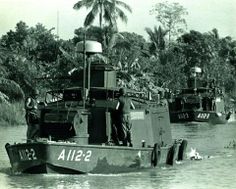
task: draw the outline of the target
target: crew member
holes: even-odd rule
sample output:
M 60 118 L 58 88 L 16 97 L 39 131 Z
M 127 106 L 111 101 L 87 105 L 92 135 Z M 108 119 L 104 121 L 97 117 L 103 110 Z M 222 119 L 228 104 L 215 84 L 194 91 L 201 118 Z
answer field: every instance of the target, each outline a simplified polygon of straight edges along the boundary
M 39 119 L 38 104 L 37 100 L 39 93 L 40 92 L 36 89 L 35 89 L 30 96 L 26 98 L 25 102 L 25 106 L 26 114 L 25 116 L 27 125 L 28 126 L 27 131 L 27 140 L 28 142 L 35 139 L 39 136 Z
M 129 144 L 132 148 L 131 135 L 131 125 L 130 112 L 130 108 L 135 109 L 134 105 L 131 100 L 126 94 L 126 92 L 124 88 L 121 88 L 119 91 L 120 96 L 117 103 L 116 110 L 117 110 L 119 115 L 118 117 L 119 121 L 118 120 L 119 137 L 122 141 L 124 146 L 126 146 Z

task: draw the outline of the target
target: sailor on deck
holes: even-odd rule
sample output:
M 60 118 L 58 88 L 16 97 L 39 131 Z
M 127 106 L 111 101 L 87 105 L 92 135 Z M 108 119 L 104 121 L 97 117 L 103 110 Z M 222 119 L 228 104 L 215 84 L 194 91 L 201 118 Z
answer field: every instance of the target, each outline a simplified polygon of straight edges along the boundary
M 33 140 L 39 136 L 39 120 L 38 109 L 38 105 L 37 98 L 39 94 L 39 91 L 36 89 L 35 89 L 30 96 L 26 98 L 25 102 L 25 106 L 26 114 L 25 116 L 27 125 L 28 126 L 27 131 L 27 141 Z
M 126 94 L 126 92 L 124 88 L 121 88 L 119 91 L 120 95 L 116 108 L 119 114 L 118 119 L 118 128 L 119 126 L 118 131 L 120 137 L 119 137 L 122 141 L 124 146 L 127 146 L 128 142 L 130 147 L 131 145 L 132 147 L 131 136 L 131 123 L 130 112 L 130 108 L 135 109 L 135 107 L 131 100 Z

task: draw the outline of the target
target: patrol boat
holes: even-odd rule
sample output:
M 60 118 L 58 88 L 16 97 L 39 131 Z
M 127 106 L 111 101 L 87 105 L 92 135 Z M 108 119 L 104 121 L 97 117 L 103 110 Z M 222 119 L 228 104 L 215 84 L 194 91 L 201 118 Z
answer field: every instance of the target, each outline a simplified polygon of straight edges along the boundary
M 158 167 L 158 165 L 172 165 L 176 160 L 180 161 L 184 159 L 187 141 L 183 139 L 172 139 L 168 108 L 168 103 L 164 100 L 157 102 L 148 98 L 149 95 L 139 92 L 130 90 L 126 92 L 131 99 L 137 109 L 131 111 L 132 133 L 132 147 L 124 146 L 114 142 L 119 132 L 116 128 L 117 120 L 117 111 L 114 109 L 118 101 L 119 91 L 116 85 L 116 72 L 112 66 L 101 63 L 90 63 L 86 57 L 90 53 L 100 52 L 101 45 L 94 41 L 85 41 L 87 42 L 77 44 L 77 49 L 84 52 L 85 56 L 85 63 L 84 68 L 77 78 L 73 87 L 63 89 L 47 91 L 44 104 L 40 108 L 40 135 L 38 139 L 24 143 L 6 144 L 5 147 L 9 157 L 13 173 L 51 173 L 74 174 L 99 173 L 119 173 L 137 171 L 150 168 Z M 82 79 L 78 78 L 82 75 Z
M 224 93 L 220 88 L 216 86 L 214 80 L 210 83 L 201 79 L 202 70 L 198 67 L 194 67 L 189 70 L 191 74 L 188 80 L 188 88 L 181 89 L 173 98 L 169 99 L 170 120 L 172 123 L 197 122 L 208 122 L 214 124 L 224 124 L 229 120 L 231 113 L 230 111 L 226 112 Z

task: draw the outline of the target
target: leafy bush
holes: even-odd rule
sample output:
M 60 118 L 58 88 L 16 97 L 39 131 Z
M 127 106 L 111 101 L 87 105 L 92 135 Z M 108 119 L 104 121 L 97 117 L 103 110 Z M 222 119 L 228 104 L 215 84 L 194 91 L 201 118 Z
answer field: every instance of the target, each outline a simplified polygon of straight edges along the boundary
M 10 101 L 15 102 L 20 101 L 24 99 L 24 93 L 20 86 L 15 82 L 14 81 L 2 78 L 0 78 L 0 91 L 6 95 L 9 99 Z
M 25 124 L 25 115 L 24 104 L 22 102 L 20 103 L 7 104 L 5 103 L 0 103 L 0 125 L 3 126 L 3 125 L 6 126 L 10 125 L 11 126 L 16 125 L 20 125 Z

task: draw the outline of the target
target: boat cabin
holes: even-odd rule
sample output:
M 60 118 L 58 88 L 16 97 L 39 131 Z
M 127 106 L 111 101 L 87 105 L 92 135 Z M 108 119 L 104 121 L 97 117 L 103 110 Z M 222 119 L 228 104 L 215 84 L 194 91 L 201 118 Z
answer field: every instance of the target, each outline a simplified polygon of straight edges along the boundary
M 119 127 L 117 121 L 118 112 L 116 108 L 120 94 L 119 93 L 119 89 L 116 85 L 116 70 L 111 66 L 106 64 L 92 63 L 90 69 L 91 77 L 87 75 L 86 77 L 86 97 L 83 96 L 83 83 L 81 79 L 83 77 L 82 72 L 78 77 L 78 81 L 74 82 L 72 87 L 57 90 L 47 91 L 45 98 L 45 106 L 41 107 L 40 111 L 41 113 L 40 125 L 41 131 L 41 137 L 47 138 L 51 138 L 54 140 L 63 140 L 75 142 L 81 144 L 95 144 L 114 145 L 114 141 L 118 138 L 119 140 Z M 164 98 L 160 103 L 150 99 L 149 95 L 136 91 L 128 90 L 127 94 L 131 99 L 136 109 L 131 111 L 131 118 L 132 126 L 131 130 L 132 134 L 132 142 L 134 147 L 152 146 L 156 143 L 160 144 L 164 146 L 172 143 L 168 106 L 167 102 L 164 102 Z

